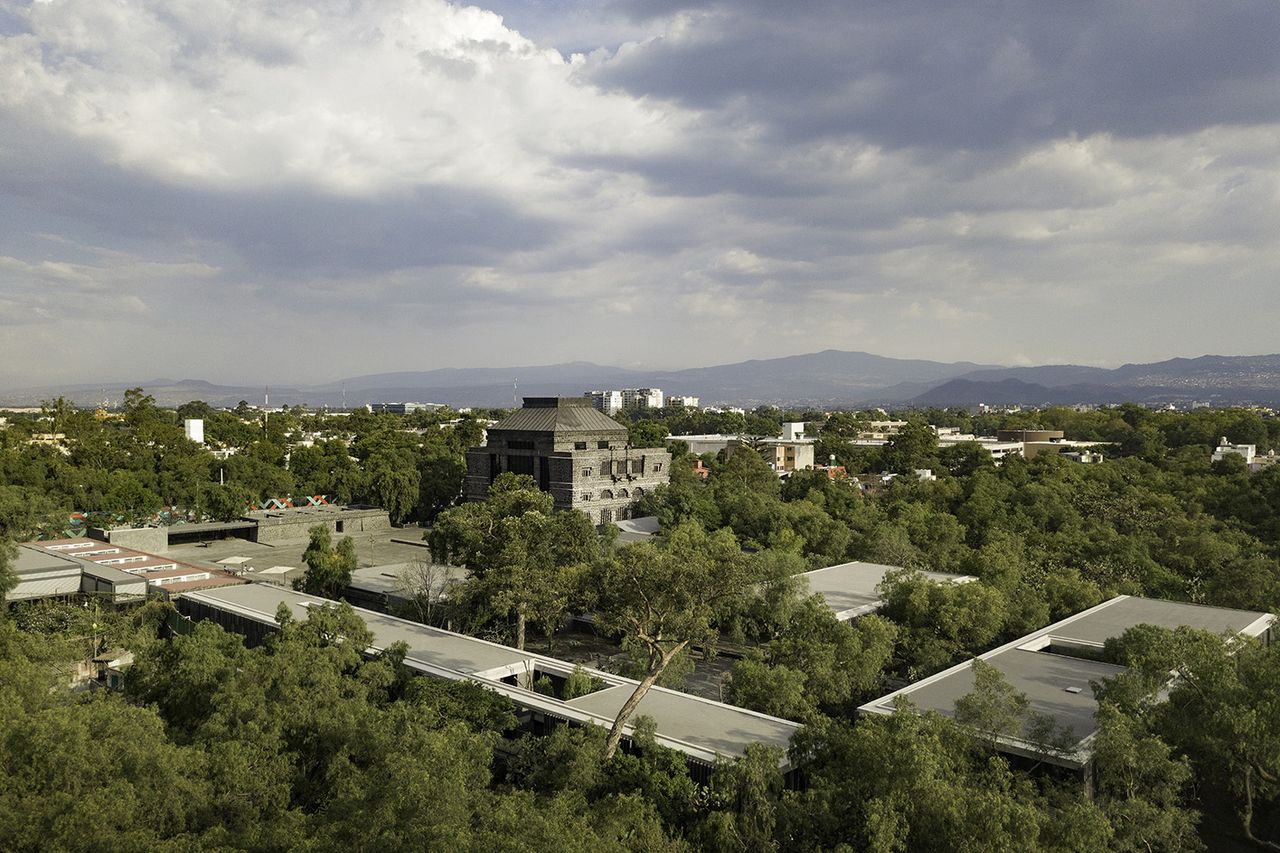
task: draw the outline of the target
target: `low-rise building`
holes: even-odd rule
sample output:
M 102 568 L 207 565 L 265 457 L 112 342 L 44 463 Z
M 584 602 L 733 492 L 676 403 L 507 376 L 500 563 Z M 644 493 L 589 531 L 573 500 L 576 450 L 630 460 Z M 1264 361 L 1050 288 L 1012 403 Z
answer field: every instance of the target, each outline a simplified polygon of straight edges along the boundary
M 1124 671 L 1124 667 L 1100 659 L 1107 640 L 1121 636 L 1127 629 L 1144 623 L 1170 629 L 1186 627 L 1270 641 L 1275 618 L 1270 614 L 1121 595 L 978 656 L 999 671 L 1013 689 L 1027 696 L 1030 711 L 1050 720 L 1071 745 L 1050 747 L 1032 739 L 1030 729 L 1017 736 L 997 738 L 996 745 L 1003 752 L 1066 768 L 1087 782 L 1097 726 L 1094 716 L 1098 706 L 1090 685 Z M 916 709 L 954 716 L 956 701 L 974 691 L 975 678 L 971 662 L 962 663 L 859 707 L 859 714 L 894 714 L 898 698 L 907 698 Z
M 144 600 L 150 592 L 165 597 L 175 592 L 244 583 L 228 572 L 197 566 L 95 539 L 72 538 L 30 542 L 20 545 L 16 568 L 19 582 L 6 598 L 14 600 L 69 596 L 80 594 L 93 595 L 115 603 Z
M 405 416 L 420 411 L 433 411 L 444 408 L 444 404 L 415 402 L 381 402 L 370 404 L 369 411 L 376 414 L 383 413 Z
M 797 576 L 804 579 L 810 593 L 821 593 L 839 621 L 850 621 L 879 610 L 884 604 L 880 588 L 887 575 L 893 572 L 905 572 L 902 567 L 856 561 L 852 561 L 803 573 Z M 939 583 L 967 583 L 977 580 L 972 576 L 929 571 L 920 573 L 924 578 Z
M 635 690 L 637 681 L 586 667 L 599 689 L 572 699 L 559 698 L 558 689 L 575 670 L 574 664 L 371 611 L 356 608 L 374 637 L 368 652 L 376 653 L 399 641 L 409 647 L 402 665 L 419 675 L 476 683 L 510 699 L 520 710 L 525 725 L 541 731 L 561 724 L 611 726 L 618 711 Z M 705 781 L 718 760 L 740 757 L 752 742 L 785 749 L 800 726 L 794 722 L 676 691 L 654 686 L 639 704 L 635 715 L 647 715 L 657 723 L 656 742 L 683 753 L 697 778 Z M 211 620 L 258 643 L 277 630 L 277 608 L 284 603 L 299 621 L 307 619 L 308 610 L 335 602 L 270 585 L 249 585 L 183 595 L 175 602 L 179 612 L 191 620 Z M 552 685 L 554 696 L 533 690 L 534 683 L 544 679 Z M 627 739 L 633 734 L 635 716 L 625 730 Z M 785 772 L 792 768 L 785 757 L 779 767 Z
M 1218 446 L 1214 451 L 1211 458 L 1212 462 L 1218 462 L 1230 455 L 1237 455 L 1243 458 L 1247 466 L 1252 463 L 1256 455 L 1256 444 L 1233 444 L 1226 437 L 1222 437 Z

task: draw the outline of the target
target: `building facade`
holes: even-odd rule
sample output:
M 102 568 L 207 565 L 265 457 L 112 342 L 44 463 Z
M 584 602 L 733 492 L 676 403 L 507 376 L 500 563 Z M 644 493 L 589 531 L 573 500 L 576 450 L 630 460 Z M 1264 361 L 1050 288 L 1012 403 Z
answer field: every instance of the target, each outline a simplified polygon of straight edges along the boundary
M 500 473 L 510 472 L 532 476 L 540 489 L 552 495 L 556 510 L 581 509 L 598 525 L 632 517 L 638 500 L 646 493 L 669 481 L 670 454 L 663 448 L 634 448 L 630 446 L 626 428 L 594 408 L 589 398 L 525 398 L 523 408 L 490 427 L 485 445 L 468 450 L 465 495 L 468 500 L 484 500 L 491 484 Z
M 621 391 L 613 390 L 609 391 L 589 391 L 584 394 L 594 408 L 610 416 L 621 410 L 623 406 Z

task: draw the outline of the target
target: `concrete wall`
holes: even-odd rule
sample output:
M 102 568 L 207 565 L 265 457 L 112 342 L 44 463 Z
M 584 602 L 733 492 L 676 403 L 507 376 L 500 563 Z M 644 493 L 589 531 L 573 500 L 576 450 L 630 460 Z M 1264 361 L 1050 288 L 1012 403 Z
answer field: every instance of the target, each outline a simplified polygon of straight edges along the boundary
M 168 549 L 168 529 L 160 527 L 144 527 L 140 528 L 118 528 L 112 529 L 88 528 L 89 537 L 123 547 L 154 554 L 166 553 Z
M 387 510 L 375 509 L 328 511 L 310 511 L 303 509 L 273 511 L 255 517 L 258 523 L 256 541 L 267 545 L 288 544 L 308 541 L 310 528 L 319 524 L 326 525 L 332 534 L 345 535 L 391 529 Z

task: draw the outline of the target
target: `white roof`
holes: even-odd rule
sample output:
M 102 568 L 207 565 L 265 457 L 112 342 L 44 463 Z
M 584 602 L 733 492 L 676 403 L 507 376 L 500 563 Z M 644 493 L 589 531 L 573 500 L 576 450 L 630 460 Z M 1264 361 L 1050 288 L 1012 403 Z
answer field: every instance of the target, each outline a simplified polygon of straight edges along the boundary
M 500 679 L 540 669 L 567 675 L 575 668 L 574 664 L 359 608 L 354 608 L 375 636 L 371 649 L 376 651 L 402 640 L 409 648 L 404 665 L 423 673 L 453 680 L 473 680 L 510 698 L 520 706 L 573 721 L 611 726 L 615 712 L 639 682 L 586 667 L 586 671 L 610 685 L 604 689 L 568 702 L 503 683 Z M 653 686 L 639 708 L 657 721 L 658 742 L 709 764 L 719 755 L 729 757 L 741 756 L 750 743 L 758 742 L 786 749 L 800 724 L 760 713 L 668 689 Z M 298 619 L 305 619 L 308 608 L 334 602 L 267 584 L 250 584 L 184 594 L 183 598 L 273 626 L 278 605 L 284 602 Z

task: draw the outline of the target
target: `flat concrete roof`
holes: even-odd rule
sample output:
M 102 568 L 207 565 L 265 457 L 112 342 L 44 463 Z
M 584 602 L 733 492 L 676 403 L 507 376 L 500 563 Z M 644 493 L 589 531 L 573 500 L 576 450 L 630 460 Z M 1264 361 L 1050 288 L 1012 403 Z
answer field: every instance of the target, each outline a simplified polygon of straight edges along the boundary
M 1107 639 L 1121 636 L 1128 628 L 1141 624 L 1149 624 L 1171 629 L 1184 626 L 1220 634 L 1228 632 L 1256 636 L 1265 631 L 1273 618 L 1270 614 L 1147 598 L 1122 596 L 1109 602 L 1107 607 L 1088 611 L 1050 627 L 1046 632 L 1051 638 L 1077 644 L 1102 646 Z
M 1078 742 L 1096 730 L 1094 715 L 1097 707 L 1090 684 L 1124 671 L 1124 667 L 1078 658 L 1014 648 L 981 658 L 1001 672 L 1013 688 L 1027 696 L 1031 710 L 1051 716 L 1059 727 L 1070 729 Z M 893 713 L 893 700 L 898 695 L 906 695 L 918 708 L 953 717 L 956 701 L 971 693 L 974 687 L 974 676 L 970 661 L 944 672 L 945 677 L 925 680 L 881 699 L 863 709 Z
M 884 603 L 876 589 L 888 572 L 903 570 L 899 567 L 857 561 L 853 561 L 803 573 L 799 576 L 807 581 L 811 593 L 821 593 L 839 620 L 847 620 L 878 610 Z M 928 571 L 920 573 L 927 579 L 941 583 L 962 583 L 977 580 L 971 576 Z
M 1015 754 L 1030 755 L 1068 767 L 1082 768 L 1090 758 L 1090 742 L 1097 729 L 1094 717 L 1097 707 L 1090 684 L 1125 671 L 1125 667 L 1068 655 L 1071 646 L 1098 647 L 1140 623 L 1172 629 L 1182 626 L 1253 637 L 1265 634 L 1275 618 L 1270 614 L 1121 595 L 978 656 L 1004 674 L 1012 687 L 1027 696 L 1030 711 L 1049 716 L 1059 728 L 1068 729 L 1077 739 L 1070 754 L 1052 755 L 1023 738 L 1000 738 L 1001 748 Z M 859 707 L 859 713 L 892 714 L 897 697 L 904 697 L 918 708 L 954 717 L 955 702 L 973 690 L 972 661 L 967 661 Z
M 500 679 L 540 668 L 568 675 L 576 665 L 360 608 L 355 609 L 374 635 L 373 651 L 403 640 L 409 648 L 404 664 L 423 673 L 457 680 L 472 679 L 514 700 L 518 705 L 573 721 L 606 726 L 638 682 L 586 667 L 586 671 L 611 686 L 604 690 L 567 702 L 503 683 Z M 651 715 L 657 721 L 659 742 L 704 762 L 713 763 L 717 755 L 742 756 L 748 743 L 759 742 L 786 749 L 799 724 L 793 722 L 655 686 L 641 703 L 639 712 Z M 248 585 L 183 594 L 184 598 L 273 626 L 278 605 L 285 602 L 298 620 L 306 619 L 307 608 L 335 602 L 267 584 Z
M 746 744 L 756 742 L 786 748 L 798 725 L 793 722 L 760 714 L 743 713 L 725 713 L 725 709 L 736 712 L 744 710 L 667 688 L 653 687 L 643 698 L 635 713 L 649 715 L 658 721 L 661 734 L 689 743 L 694 743 L 724 755 L 741 755 Z M 595 713 L 611 721 L 634 690 L 634 683 L 629 682 L 571 700 L 566 704 Z
M 390 564 L 357 568 L 352 572 L 351 581 L 348 586 L 354 589 L 387 595 L 403 595 L 399 580 L 401 573 L 415 564 L 411 562 L 401 562 Z M 424 559 L 423 563 L 435 571 L 440 582 L 447 586 L 463 581 L 468 577 L 467 571 L 462 568 L 444 564 L 434 563 Z

